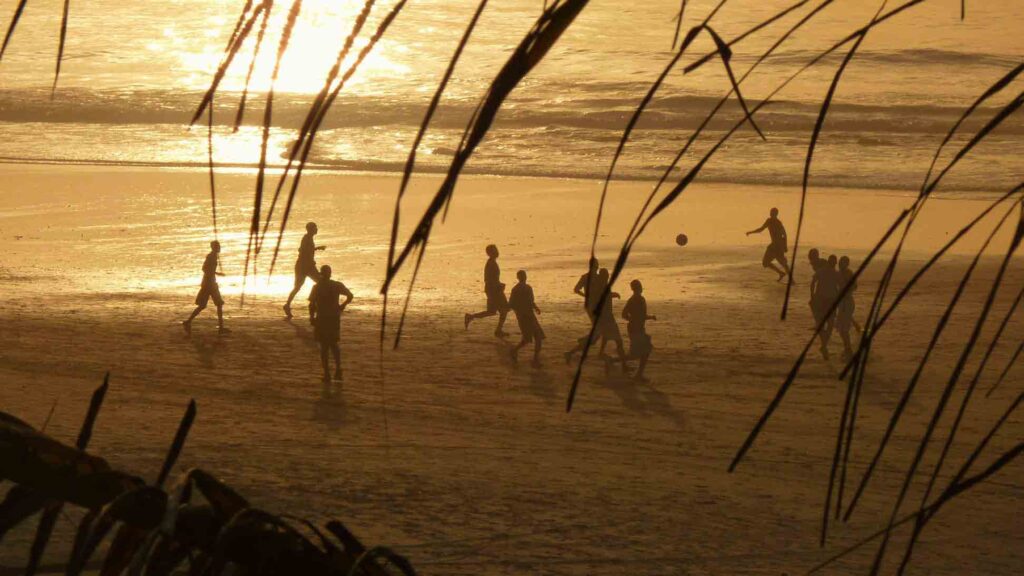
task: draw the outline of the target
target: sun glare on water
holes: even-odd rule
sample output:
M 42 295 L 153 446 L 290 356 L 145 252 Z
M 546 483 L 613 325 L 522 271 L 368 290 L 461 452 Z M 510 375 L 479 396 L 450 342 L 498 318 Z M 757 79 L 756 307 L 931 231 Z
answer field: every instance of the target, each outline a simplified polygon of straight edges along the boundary
M 275 90 L 296 93 L 316 93 L 321 89 L 327 74 L 335 61 L 364 2 L 353 0 L 304 0 L 286 51 L 282 57 Z M 152 51 L 174 51 L 179 61 L 179 70 L 189 88 L 206 89 L 222 59 L 224 48 L 234 27 L 237 15 L 225 8 L 224 15 L 208 18 L 204 32 L 205 41 L 199 43 L 190 31 L 173 27 L 165 28 L 161 37 L 149 44 Z M 269 91 L 282 33 L 292 2 L 275 3 L 270 15 L 266 33 L 253 72 L 249 90 Z M 401 75 L 408 71 L 407 67 L 392 60 L 388 55 L 403 52 L 403 47 L 387 37 L 374 47 L 361 64 L 358 71 L 346 85 L 356 92 L 366 85 L 367 79 Z M 241 91 L 244 87 L 259 28 L 258 21 L 221 83 L 222 89 Z M 366 44 L 365 33 L 356 42 L 342 68 L 343 72 Z M 375 22 L 372 16 L 364 31 L 373 29 Z

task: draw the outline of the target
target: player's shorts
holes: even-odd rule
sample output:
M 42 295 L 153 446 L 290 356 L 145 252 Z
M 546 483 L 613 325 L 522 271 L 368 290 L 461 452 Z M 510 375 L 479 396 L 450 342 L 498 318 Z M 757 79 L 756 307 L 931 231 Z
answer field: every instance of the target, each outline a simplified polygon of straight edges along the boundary
M 224 302 L 219 290 L 219 285 L 215 282 L 203 284 L 195 300 L 196 305 L 204 307 L 208 304 L 211 297 L 216 307 L 223 306 Z
M 540 341 L 544 340 L 546 336 L 538 320 L 534 314 L 528 314 L 523 317 L 517 316 L 517 320 L 521 334 L 521 341 L 524 343 L 530 343 L 536 340 Z
M 785 259 L 786 247 L 781 244 L 770 244 L 765 251 L 762 262 L 763 267 L 768 268 L 771 262 L 776 260 L 781 262 Z
M 314 327 L 314 336 L 317 342 L 324 345 L 334 345 L 339 343 L 340 339 L 340 316 L 336 317 L 317 317 Z
M 852 327 L 853 319 L 855 308 L 854 303 L 848 300 L 844 300 L 839 307 L 836 314 L 836 327 L 841 332 L 848 332 Z
M 598 322 L 597 331 L 601 337 L 607 340 L 621 340 L 621 333 L 618 325 L 610 309 L 598 317 Z
M 487 311 L 491 313 L 496 313 L 507 312 L 509 309 L 508 301 L 503 289 L 491 289 L 486 292 L 487 298 Z
M 825 310 L 821 309 L 820 303 L 812 299 L 810 302 L 810 306 L 812 313 L 815 325 L 817 325 L 821 323 Z
M 641 328 L 627 328 L 630 340 L 630 355 L 634 357 L 641 357 L 651 353 L 653 347 L 651 337 Z
M 300 287 L 304 284 L 307 277 L 313 280 L 316 282 L 320 276 L 315 263 L 305 264 L 297 262 L 295 268 L 295 286 Z
M 834 322 L 837 315 L 834 309 L 831 316 L 826 317 L 826 315 L 834 303 L 825 297 L 813 299 L 811 305 L 816 324 L 819 324 L 823 321 L 829 322 L 830 321 Z

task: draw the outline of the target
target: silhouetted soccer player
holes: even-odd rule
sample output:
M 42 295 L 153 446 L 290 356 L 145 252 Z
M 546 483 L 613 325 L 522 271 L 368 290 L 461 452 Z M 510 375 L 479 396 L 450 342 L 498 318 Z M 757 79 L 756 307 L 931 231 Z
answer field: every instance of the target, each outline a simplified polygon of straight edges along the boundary
M 485 250 L 488 256 L 484 269 L 484 290 L 487 297 L 487 310 L 473 314 L 465 313 L 464 324 L 467 329 L 472 320 L 498 315 L 498 324 L 494 334 L 498 337 L 504 337 L 509 335 L 502 330 L 510 307 L 504 291 L 506 285 L 500 282 L 500 268 L 497 262 L 499 251 L 495 244 L 487 245 Z
M 854 292 L 857 287 L 853 271 L 849 268 L 850 260 L 846 255 L 838 260 L 839 268 L 838 273 L 839 277 L 838 292 L 844 290 L 849 284 L 849 289 L 839 305 L 836 317 L 836 328 L 839 333 L 844 345 L 844 359 L 849 359 L 852 354 L 852 348 L 850 338 L 850 329 L 855 324 L 854 317 L 855 307 Z
M 608 282 L 608 274 L 606 269 L 598 269 L 599 264 L 597 258 L 591 258 L 589 263 L 590 267 L 587 273 L 582 275 L 574 288 L 574 292 L 584 297 L 585 309 L 592 324 L 600 317 L 596 312 L 596 306 Z M 605 319 L 591 333 L 578 339 L 576 346 L 564 354 L 566 363 L 571 363 L 573 356 L 578 352 L 582 352 L 588 341 L 592 344 L 599 338 L 601 338 L 600 356 L 604 357 L 604 349 L 609 339 L 605 335 L 612 336 L 619 333 L 612 314 L 610 326 Z M 621 297 L 617 292 L 610 292 L 603 308 L 611 311 L 611 299 Z M 623 356 L 621 342 L 621 334 L 618 338 L 619 344 L 620 360 Z
M 291 304 L 295 297 L 304 285 L 307 277 L 316 282 L 320 281 L 315 260 L 315 252 L 326 249 L 326 246 L 315 246 L 314 238 L 318 231 L 318 227 L 314 222 L 310 222 L 305 225 L 307 233 L 301 239 L 298 258 L 295 265 L 295 279 L 294 286 L 283 308 L 287 318 L 292 318 Z
M 574 293 L 584 298 L 584 307 L 591 325 L 593 325 L 594 319 L 594 308 L 596 301 L 600 296 L 600 289 L 595 289 L 599 280 L 599 261 L 592 256 L 589 260 L 588 271 L 581 275 L 573 289 Z M 586 343 L 590 338 L 590 332 L 588 335 L 578 339 L 577 344 L 573 349 L 565 353 L 564 357 L 567 364 L 570 363 L 574 354 L 582 351 Z M 594 342 L 600 336 L 595 330 L 593 336 Z
M 811 309 L 814 320 L 814 326 L 811 330 L 816 330 L 825 311 L 819 309 L 816 305 L 815 295 L 817 287 L 818 272 L 820 268 L 827 265 L 827 260 L 820 258 L 820 254 L 818 248 L 813 248 L 808 251 L 808 259 L 812 269 L 812 278 L 810 284 L 810 293 L 809 306 Z
M 589 261 L 589 270 L 580 277 L 573 290 L 578 295 L 584 297 L 584 306 L 589 318 L 593 321 L 594 311 L 594 307 L 596 304 L 596 300 L 600 295 L 600 291 L 594 291 L 592 288 L 598 280 L 599 268 L 599 263 L 597 259 L 592 257 Z M 591 294 L 593 294 L 593 302 L 591 299 Z
M 767 228 L 771 237 L 771 241 L 764 254 L 762 262 L 764 268 L 770 268 L 778 274 L 778 281 L 782 280 L 789 272 L 789 265 L 785 254 L 788 250 L 788 241 L 785 229 L 778 217 L 778 208 L 771 208 L 769 217 L 761 227 L 746 233 L 747 236 L 761 232 Z M 778 261 L 782 266 L 781 270 L 771 262 Z
M 618 359 L 624 372 L 628 371 L 623 340 L 612 307 L 612 300 L 621 297 L 617 292 L 611 292 L 604 302 L 597 320 L 598 331 L 602 339 L 599 355 L 606 360 L 606 364 L 610 362 L 610 358 L 604 354 L 605 345 L 610 341 L 615 342 Z M 601 268 L 599 274 L 599 294 L 609 285 L 610 275 L 607 269 Z
M 353 299 L 353 295 L 342 282 L 331 280 L 332 271 L 329 265 L 324 265 L 318 274 L 319 279 L 309 294 L 309 311 L 310 321 L 314 326 L 314 336 L 320 347 L 320 355 L 325 383 L 330 381 L 328 352 L 332 353 L 335 363 L 334 380 L 341 380 L 342 374 L 340 355 L 340 325 L 341 313 Z M 346 296 L 344 302 L 339 302 L 342 295 Z
M 516 316 L 521 334 L 521 340 L 511 351 L 512 360 L 517 363 L 519 350 L 532 342 L 534 346 L 534 355 L 532 363 L 534 367 L 540 367 L 540 353 L 545 335 L 537 317 L 542 311 L 537 307 L 532 287 L 526 283 L 527 275 L 524 270 L 518 270 L 517 275 L 518 282 L 511 290 L 508 304 Z
M 219 242 L 215 240 L 210 243 L 211 251 L 206 257 L 202 266 L 203 274 L 200 290 L 195 299 L 196 308 L 187 320 L 183 322 L 183 328 L 187 334 L 191 334 L 191 323 L 206 307 L 211 298 L 217 309 L 219 332 L 224 333 L 229 331 L 223 326 L 223 314 L 222 309 L 224 302 L 219 290 L 219 286 L 216 280 L 216 276 L 224 274 L 218 272 L 218 259 L 221 248 Z
M 643 290 L 642 282 L 635 279 L 630 284 L 633 294 L 622 309 L 622 317 L 627 320 L 627 330 L 630 340 L 630 348 L 629 359 L 639 359 L 639 365 L 634 377 L 637 381 L 647 381 L 643 374 L 653 348 L 650 336 L 646 333 L 646 320 L 656 320 L 656 316 L 648 315 L 646 299 L 642 296 Z
M 836 269 L 837 259 L 835 255 L 830 255 L 826 264 L 819 267 L 815 275 L 815 288 L 812 304 L 815 308 L 820 318 L 825 318 L 818 335 L 821 340 L 821 352 L 824 358 L 829 359 L 828 345 L 835 322 L 835 312 L 828 314 L 838 295 L 840 283 L 839 271 Z

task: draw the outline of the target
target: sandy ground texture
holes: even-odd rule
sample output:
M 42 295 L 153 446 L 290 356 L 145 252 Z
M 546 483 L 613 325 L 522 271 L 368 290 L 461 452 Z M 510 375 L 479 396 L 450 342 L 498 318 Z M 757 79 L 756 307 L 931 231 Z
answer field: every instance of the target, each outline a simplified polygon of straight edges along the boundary
M 849 524 L 833 527 L 826 548 L 818 548 L 821 513 L 845 386 L 834 377 L 841 364 L 812 353 L 797 382 L 743 465 L 729 475 L 727 465 L 811 335 L 806 261 L 800 260 L 793 310 L 787 322 L 778 321 L 784 287 L 759 265 L 765 238 L 745 238 L 775 204 L 794 235 L 797 191 L 703 186 L 652 227 L 623 277 L 644 279 L 655 348 L 645 385 L 588 362 L 573 412 L 564 412 L 573 370 L 561 357 L 587 326 L 580 300 L 570 292 L 585 263 L 599 189 L 593 182 L 467 178 L 428 253 L 399 349 L 379 350 L 380 281 L 396 178 L 326 175 L 309 178 L 293 222 L 317 219 L 327 248 L 319 260 L 334 265 L 357 298 L 343 319 L 344 384 L 323 388 L 311 328 L 301 315 L 289 323 L 280 311 L 299 234 L 289 232 L 276 276 L 248 282 L 245 308 L 238 306 L 248 176 L 223 176 L 220 212 L 229 334 L 218 336 L 210 310 L 197 320 L 191 338 L 179 326 L 189 310 L 211 228 L 203 173 L 84 169 L 58 174 L 52 169 L 7 167 L 0 199 L 0 408 L 38 426 L 54 408 L 47 433 L 72 442 L 92 392 L 109 369 L 112 385 L 90 446 L 95 453 L 136 474 L 154 478 L 188 400 L 195 398 L 200 412 L 178 467 L 212 470 L 264 509 L 322 519 L 340 518 L 369 543 L 392 545 L 425 574 L 797 574 L 881 526 L 887 518 L 907 464 L 983 301 L 1007 236 L 997 236 L 938 346 L 877 476 Z M 915 555 L 913 574 L 1017 574 L 1023 564 L 1020 463 L 946 507 L 929 526 Z M 969 260 L 960 249 L 927 277 L 878 337 L 860 411 L 850 478 L 859 479 L 892 411 Z M 541 369 L 510 363 L 507 343 L 493 337 L 493 318 L 462 327 L 462 314 L 482 307 L 483 244 L 500 244 L 504 280 L 511 286 L 516 268 L 528 268 L 548 336 Z M 860 260 L 910 197 L 877 192 L 832 191 L 812 195 L 804 242 Z M 993 395 L 974 397 L 941 478 L 948 478 L 1021 389 L 1022 368 L 1017 366 Z M 933 248 L 984 205 L 980 200 L 937 200 L 898 275 L 900 285 Z M 613 187 L 610 226 L 599 242 L 599 256 L 608 263 L 647 184 L 635 183 Z M 996 379 L 1024 334 L 1024 319 L 1017 313 L 980 381 L 984 392 Z M 1024 281 L 1024 267 L 1015 259 L 980 340 L 986 344 Z M 0 567 L 23 566 L 34 526 L 30 522 L 0 544 Z M 903 509 L 917 505 L 951 419 L 945 417 Z M 984 462 L 1019 442 L 1023 418 L 1016 414 L 993 441 Z M 62 562 L 78 510 L 70 510 L 58 529 L 46 563 Z M 828 574 L 866 574 L 873 549 L 868 547 L 826 570 Z M 860 319 L 882 270 L 875 265 L 859 289 Z M 424 179 L 413 192 L 414 206 L 437 180 Z M 692 239 L 685 249 L 671 242 L 680 230 Z M 965 378 L 973 377 L 980 354 L 968 361 Z M 402 226 L 414 224 L 412 208 Z

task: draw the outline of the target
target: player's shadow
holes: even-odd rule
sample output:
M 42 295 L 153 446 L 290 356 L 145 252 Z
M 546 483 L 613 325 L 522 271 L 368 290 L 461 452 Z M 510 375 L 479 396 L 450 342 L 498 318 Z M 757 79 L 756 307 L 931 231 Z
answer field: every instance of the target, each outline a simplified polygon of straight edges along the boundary
M 523 362 L 521 357 L 519 363 L 513 362 L 511 354 L 514 345 L 510 340 L 506 339 L 495 338 L 493 344 L 497 357 L 498 364 L 515 369 Z M 532 347 L 530 353 L 532 359 Z M 527 366 L 530 364 L 527 361 Z
M 199 335 L 193 334 L 188 338 L 195 351 L 200 364 L 207 369 L 212 369 L 216 368 L 216 358 L 219 352 L 223 349 L 225 341 L 219 334 L 213 335 Z
M 497 356 L 497 362 L 511 370 L 528 374 L 530 384 L 529 391 L 549 404 L 558 400 L 553 377 L 544 364 L 539 368 L 533 368 L 532 361 L 534 352 L 532 344 L 520 350 L 518 362 L 513 362 L 511 353 L 518 340 L 496 339 L 493 345 Z
M 682 429 L 685 425 L 685 418 L 683 412 L 672 407 L 669 397 L 664 393 L 656 389 L 649 383 L 639 382 L 624 374 L 612 372 L 605 376 L 601 383 L 617 395 L 625 408 L 647 415 L 661 416 L 669 420 L 678 428 Z
M 340 428 L 345 424 L 347 408 L 342 390 L 342 383 L 334 382 L 329 383 L 325 382 L 321 385 L 320 396 L 314 404 L 313 417 L 314 421 L 322 422 L 332 428 Z
M 547 404 L 552 404 L 557 402 L 559 398 L 554 383 L 554 378 L 544 367 L 534 370 L 530 374 L 530 392 L 542 400 Z
M 295 331 L 297 338 L 306 346 L 314 350 L 319 350 L 312 327 L 312 326 L 309 322 L 302 319 L 287 319 L 288 324 L 292 326 Z

